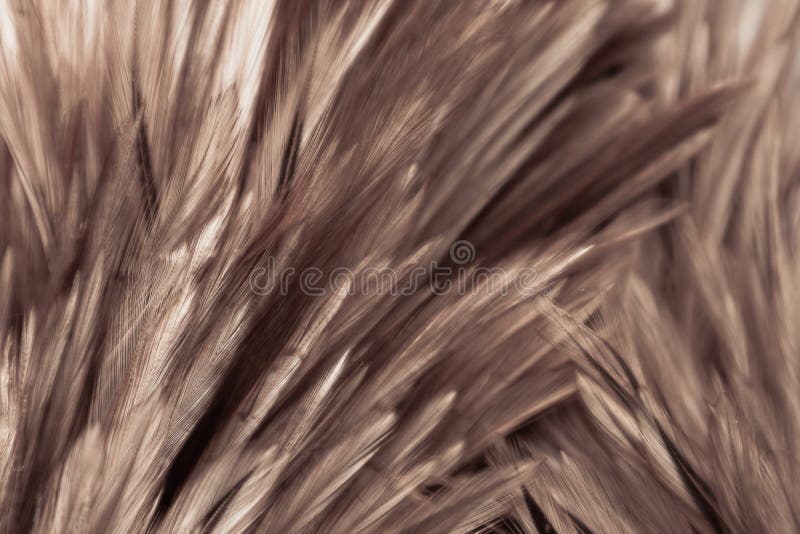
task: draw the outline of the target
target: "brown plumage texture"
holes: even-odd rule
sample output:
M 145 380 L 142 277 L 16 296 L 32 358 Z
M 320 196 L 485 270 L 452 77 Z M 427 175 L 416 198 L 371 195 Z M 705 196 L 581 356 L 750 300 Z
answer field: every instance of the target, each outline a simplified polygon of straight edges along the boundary
M 1 0 L 0 5 L 0 523 L 4 532 L 796 532 L 800 527 L 800 122 L 798 1 L 792 0 L 387 0 L 341 2 L 330 0 Z M 286 289 L 253 290 L 253 274 L 267 269 L 393 269 L 403 281 L 434 261 L 447 263 L 453 242 L 469 241 L 477 254 L 467 268 L 534 269 L 539 290 L 531 293 L 479 286 L 473 291 L 438 291 L 425 283 L 409 294 L 340 290 L 310 296 L 295 278 Z

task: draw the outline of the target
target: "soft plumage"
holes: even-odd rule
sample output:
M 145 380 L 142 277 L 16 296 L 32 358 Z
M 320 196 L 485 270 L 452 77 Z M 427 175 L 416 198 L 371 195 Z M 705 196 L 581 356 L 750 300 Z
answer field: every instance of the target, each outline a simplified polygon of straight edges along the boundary
M 269 1 L 261 0 L 1 0 L 0 19 L 0 523 L 7 532 L 464 532 L 477 531 L 574 532 L 791 532 L 800 528 L 800 406 L 800 296 L 798 150 L 797 2 L 744 0 Z M 406 292 L 355 282 L 388 271 Z M 307 273 L 347 275 L 317 293 Z M 285 285 L 263 283 L 275 274 L 292 273 Z

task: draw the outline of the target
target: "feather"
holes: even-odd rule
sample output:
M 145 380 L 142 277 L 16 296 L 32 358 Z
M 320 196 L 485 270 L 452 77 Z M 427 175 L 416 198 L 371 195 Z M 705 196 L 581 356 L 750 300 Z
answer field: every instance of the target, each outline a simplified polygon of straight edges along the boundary
M 0 532 L 786 532 L 800 529 L 800 364 L 800 274 L 797 170 L 798 4 L 795 0 L 508 0 L 339 2 L 328 0 L 109 0 L 0 0 L 0 390 Z

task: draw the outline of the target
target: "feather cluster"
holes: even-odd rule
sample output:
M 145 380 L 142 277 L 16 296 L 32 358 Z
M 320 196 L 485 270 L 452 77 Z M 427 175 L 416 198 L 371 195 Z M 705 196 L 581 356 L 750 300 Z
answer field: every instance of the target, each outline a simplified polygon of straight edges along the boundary
M 0 0 L 0 525 L 2 532 L 797 532 L 800 524 L 800 124 L 799 3 L 795 0 L 386 0 L 344 2 L 331 0 Z M 356 283 L 376 273 L 390 273 L 403 291 Z M 336 272 L 337 285 L 308 289 Z M 288 274 L 280 283 L 260 283 L 264 275 Z

